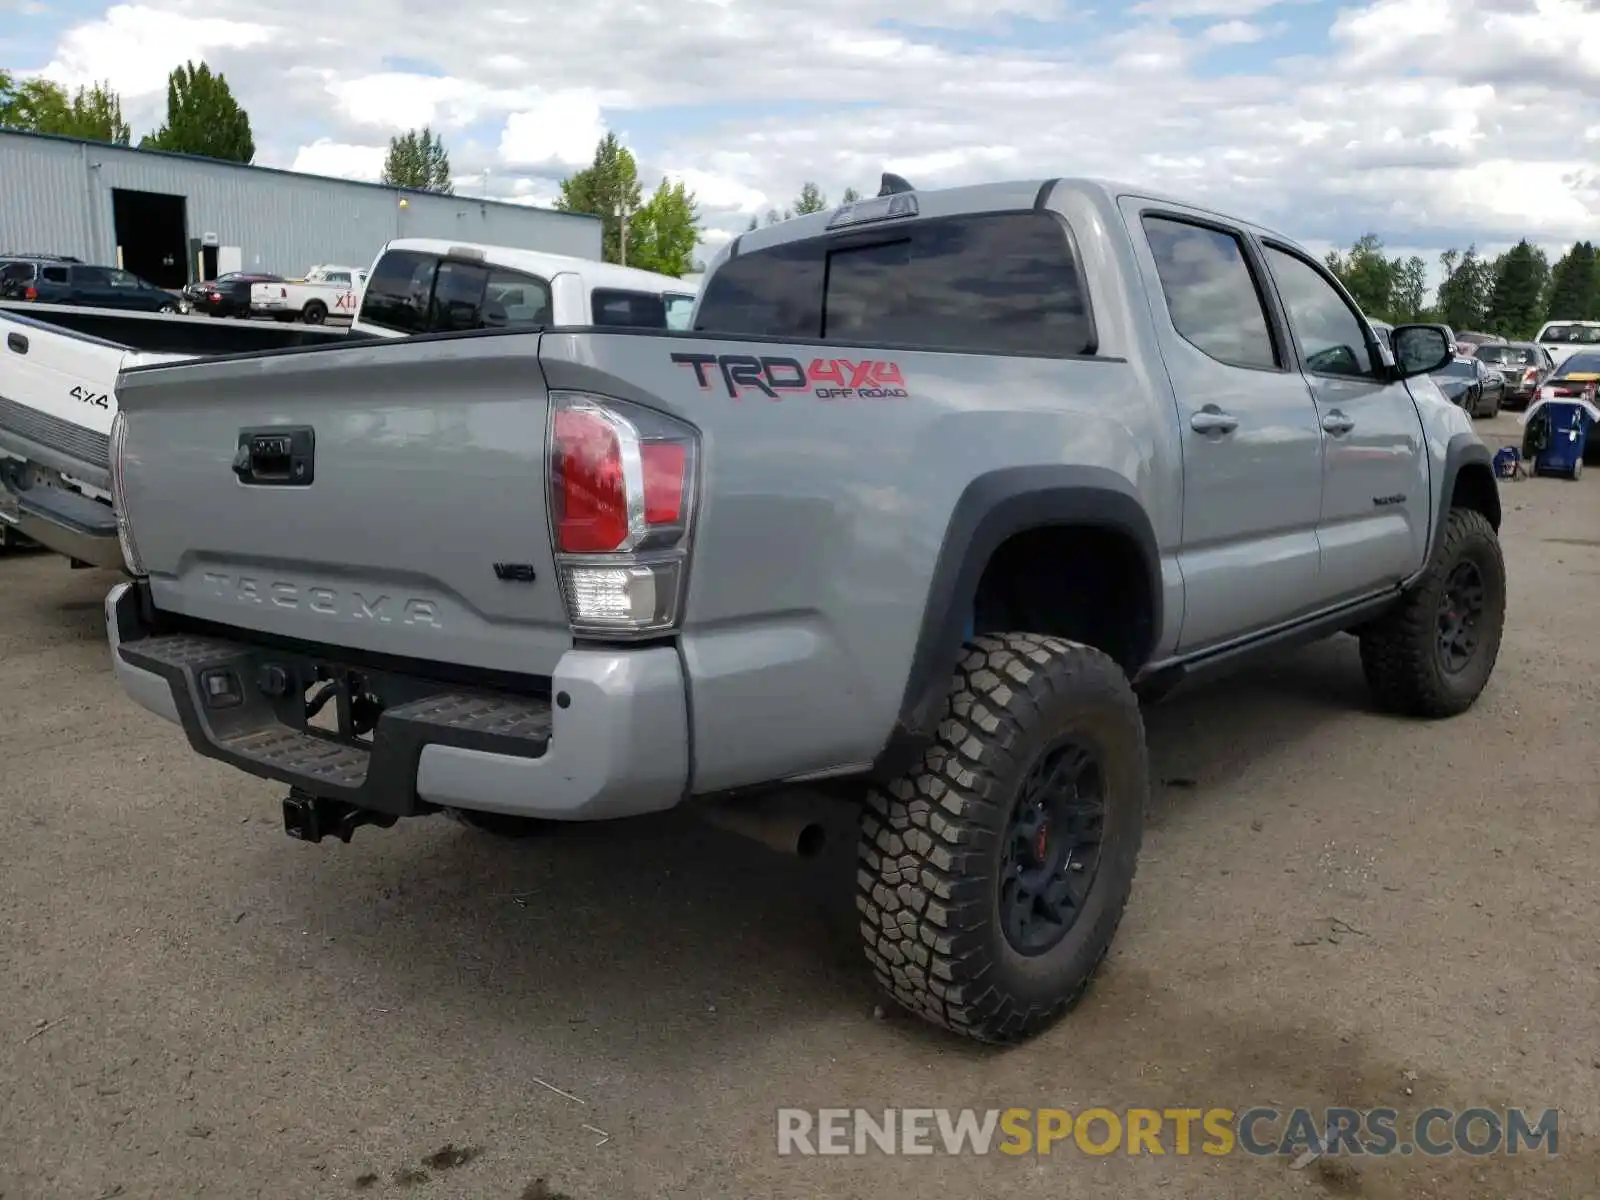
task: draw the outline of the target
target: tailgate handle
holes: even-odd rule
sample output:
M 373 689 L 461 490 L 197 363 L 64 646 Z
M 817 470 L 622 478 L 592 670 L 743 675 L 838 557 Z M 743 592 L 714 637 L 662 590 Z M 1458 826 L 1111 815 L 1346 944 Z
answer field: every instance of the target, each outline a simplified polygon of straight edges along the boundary
M 279 426 L 263 429 L 244 429 L 239 431 L 232 469 L 243 485 L 308 487 L 314 480 L 314 430 L 310 427 Z
M 27 354 L 29 350 L 29 340 L 25 335 L 13 332 L 7 335 L 7 348 L 18 354 Z

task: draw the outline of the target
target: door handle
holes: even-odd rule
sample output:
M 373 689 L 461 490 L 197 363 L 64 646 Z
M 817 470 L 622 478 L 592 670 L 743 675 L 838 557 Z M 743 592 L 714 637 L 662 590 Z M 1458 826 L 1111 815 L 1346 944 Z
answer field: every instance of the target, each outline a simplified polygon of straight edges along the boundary
M 7 335 L 7 345 L 8 349 L 18 354 L 27 354 L 29 350 L 29 340 L 25 335 L 13 332 Z
M 1238 427 L 1238 419 L 1230 414 L 1223 412 L 1214 405 L 1208 405 L 1192 415 L 1190 421 L 1191 428 L 1197 432 L 1208 435 L 1225 435 L 1233 432 Z
M 1351 431 L 1355 423 L 1352 419 L 1335 410 L 1328 413 L 1321 421 L 1323 430 L 1331 436 L 1341 436 Z

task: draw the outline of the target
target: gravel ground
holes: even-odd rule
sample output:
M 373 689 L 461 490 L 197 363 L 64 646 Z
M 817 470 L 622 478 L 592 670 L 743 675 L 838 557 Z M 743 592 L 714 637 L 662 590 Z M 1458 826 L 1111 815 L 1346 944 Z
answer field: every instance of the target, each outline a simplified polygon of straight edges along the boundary
M 0 559 L 0 808 L 10 820 L 0 859 L 0 1186 L 3 1200 L 178 1196 L 665 1197 L 974 1195 L 1168 1197 L 1560 1198 L 1600 1194 L 1600 976 L 1597 807 L 1593 760 L 1600 643 L 1586 618 L 1600 571 L 1600 474 L 1582 482 L 1528 481 L 1504 487 L 1512 614 L 1498 672 L 1476 710 L 1449 724 L 1413 724 L 1369 712 L 1351 639 L 1334 640 L 1152 709 L 1148 720 L 1158 779 L 1139 885 L 1104 975 L 1078 1012 L 1030 1047 L 1005 1053 L 956 1042 L 876 1004 L 855 940 L 848 823 L 821 860 L 794 862 L 674 816 L 509 845 L 433 819 L 359 831 L 352 846 L 297 844 L 281 833 L 277 788 L 192 756 L 177 731 L 122 700 L 109 675 L 98 606 L 112 579 L 41 555 Z M 1280 1159 L 1127 1156 L 781 1158 L 774 1152 L 776 1107 L 1247 1106 L 1560 1106 L 1560 1155 L 1342 1160 L 1295 1171 Z M 1512 419 L 1483 425 L 1514 440 Z

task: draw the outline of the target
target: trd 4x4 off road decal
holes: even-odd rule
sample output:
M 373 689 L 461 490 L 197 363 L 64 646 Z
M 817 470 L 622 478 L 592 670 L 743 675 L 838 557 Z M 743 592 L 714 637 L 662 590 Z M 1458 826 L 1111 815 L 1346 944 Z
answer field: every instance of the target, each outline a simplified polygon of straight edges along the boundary
M 754 389 L 775 401 L 784 395 L 810 391 L 819 399 L 891 399 L 908 397 L 900 367 L 896 362 L 879 360 L 813 359 L 808 368 L 795 358 L 731 354 L 721 355 L 672 352 L 671 362 L 692 367 L 699 387 L 710 389 L 713 370 L 730 397 L 742 399 L 745 389 Z

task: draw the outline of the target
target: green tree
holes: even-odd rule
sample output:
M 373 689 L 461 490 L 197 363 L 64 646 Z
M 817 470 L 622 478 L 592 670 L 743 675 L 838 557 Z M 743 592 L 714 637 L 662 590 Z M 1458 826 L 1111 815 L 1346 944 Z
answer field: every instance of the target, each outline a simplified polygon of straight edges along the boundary
M 841 204 L 847 204 L 855 202 L 861 199 L 861 194 L 852 187 L 847 187 L 844 192 L 841 198 Z
M 444 194 L 453 194 L 450 161 L 441 137 L 435 136 L 427 125 L 419 131 L 414 129 L 391 139 L 381 178 L 383 184 Z
M 1492 265 L 1483 261 L 1477 254 L 1475 246 L 1470 246 L 1463 254 L 1453 249 L 1441 254 L 1440 261 L 1444 276 L 1438 290 L 1437 306 L 1440 320 L 1457 330 L 1481 330 L 1485 323 L 1493 284 Z
M 120 98 L 108 85 L 99 83 L 89 88 L 80 88 L 71 96 L 60 86 L 45 79 L 35 79 L 16 84 L 9 74 L 0 71 L 0 128 L 9 128 L 128 145 L 131 131 L 122 116 Z
M 251 163 L 255 149 L 248 114 L 239 106 L 223 74 L 214 74 L 206 64 L 188 62 L 169 74 L 166 123 L 153 134 L 142 139 L 139 147 L 177 152 L 242 163 Z
M 1432 315 L 1427 309 L 1427 273 L 1426 264 L 1420 256 L 1412 255 L 1403 260 L 1397 258 L 1391 261 L 1395 276 L 1389 319 L 1395 323 L 1426 321 Z
M 1372 319 L 1388 320 L 1392 311 L 1395 286 L 1395 265 L 1384 257 L 1382 242 L 1376 234 L 1368 233 L 1357 240 L 1346 256 L 1331 251 L 1326 260 L 1328 266 L 1340 279 L 1364 314 Z
M 814 182 L 807 181 L 802 184 L 801 190 L 792 207 L 794 215 L 805 215 L 825 210 L 828 206 L 825 195 Z
M 1576 242 L 1552 267 L 1545 311 L 1545 320 L 1582 319 L 1594 309 L 1596 298 L 1596 248 L 1588 241 Z
M 566 211 L 588 213 L 599 217 L 602 222 L 602 252 L 605 261 L 619 263 L 632 260 L 624 257 L 624 230 L 641 206 L 641 189 L 638 179 L 636 162 L 630 151 L 620 143 L 615 134 L 608 132 L 598 142 L 592 164 L 563 181 L 556 208 Z
M 1488 320 L 1492 330 L 1504 336 L 1516 338 L 1532 337 L 1541 321 L 1542 311 L 1541 303 L 1549 276 L 1548 263 L 1544 253 L 1523 239 L 1495 261 L 1494 278 L 1488 309 Z
M 696 198 L 681 181 L 673 185 L 664 177 L 651 199 L 639 208 L 630 225 L 628 240 L 628 261 L 630 265 L 672 276 L 681 276 L 693 268 L 693 253 L 700 231 Z

